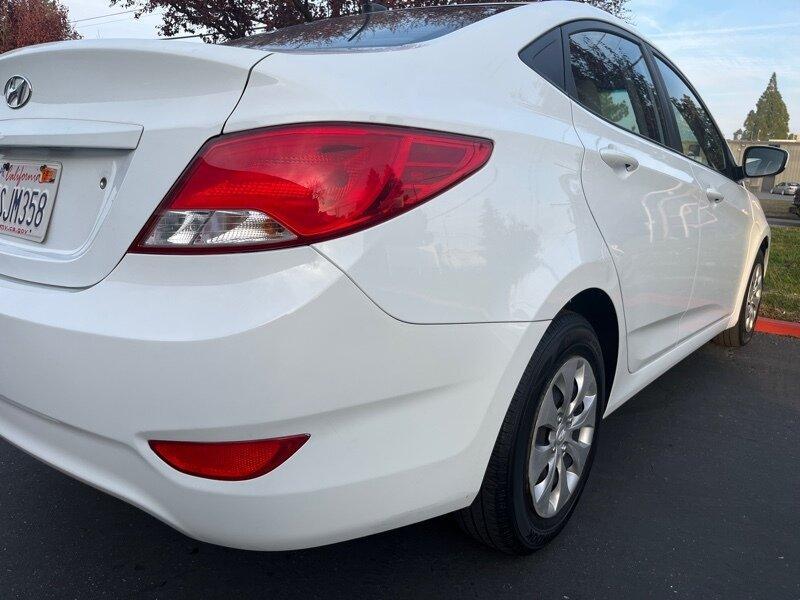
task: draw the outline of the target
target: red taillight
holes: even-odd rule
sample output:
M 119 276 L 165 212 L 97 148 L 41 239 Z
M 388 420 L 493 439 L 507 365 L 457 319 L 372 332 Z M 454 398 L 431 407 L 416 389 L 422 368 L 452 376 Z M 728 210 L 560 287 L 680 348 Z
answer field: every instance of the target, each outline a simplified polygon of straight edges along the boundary
M 310 438 L 308 434 L 253 441 L 221 442 L 209 442 L 163 441 L 153 440 L 149 442 L 150 447 L 162 460 L 175 469 L 190 475 L 212 479 L 234 481 L 256 478 L 270 472 L 279 466 L 295 453 Z
M 492 141 L 480 138 L 400 127 L 364 124 L 306 124 L 271 128 L 221 136 L 208 142 L 200 151 L 133 244 L 132 252 L 231 252 L 310 244 L 363 229 L 398 215 L 446 190 L 483 166 L 492 154 Z

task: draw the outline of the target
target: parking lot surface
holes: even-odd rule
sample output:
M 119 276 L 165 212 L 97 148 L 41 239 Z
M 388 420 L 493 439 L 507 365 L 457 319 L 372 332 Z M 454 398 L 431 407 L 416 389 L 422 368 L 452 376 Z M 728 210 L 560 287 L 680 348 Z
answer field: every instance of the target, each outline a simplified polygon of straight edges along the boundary
M 759 199 L 764 199 L 785 200 L 789 202 L 793 201 L 793 195 L 785 194 L 775 194 L 768 192 L 758 192 L 756 194 Z
M 794 200 L 793 196 L 785 195 L 772 194 L 768 192 L 759 192 L 755 195 L 762 201 L 762 207 L 766 214 L 768 222 L 771 226 L 796 227 L 800 227 L 800 216 L 795 212 L 791 212 L 791 208 Z
M 450 519 L 443 518 L 360 540 L 302 552 L 254 553 L 225 549 L 190 540 L 140 511 L 62 475 L 0 441 L 0 598 L 394 598 L 677 598 L 800 598 L 800 341 L 759 334 L 751 345 L 739 352 L 708 345 L 655 382 L 604 422 L 595 467 L 573 518 L 559 538 L 545 550 L 526 558 L 509 557 L 487 550 L 462 534 Z

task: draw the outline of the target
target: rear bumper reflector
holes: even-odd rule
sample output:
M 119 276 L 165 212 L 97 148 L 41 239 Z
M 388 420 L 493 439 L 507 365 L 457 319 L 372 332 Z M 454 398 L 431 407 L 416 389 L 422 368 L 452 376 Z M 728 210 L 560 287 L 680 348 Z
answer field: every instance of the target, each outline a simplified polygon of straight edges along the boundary
M 216 480 L 237 481 L 252 479 L 266 474 L 278 467 L 302 447 L 310 437 L 307 433 L 293 436 L 261 440 L 225 442 L 197 442 L 153 440 L 149 441 L 150 448 L 166 463 L 174 469 L 193 476 Z

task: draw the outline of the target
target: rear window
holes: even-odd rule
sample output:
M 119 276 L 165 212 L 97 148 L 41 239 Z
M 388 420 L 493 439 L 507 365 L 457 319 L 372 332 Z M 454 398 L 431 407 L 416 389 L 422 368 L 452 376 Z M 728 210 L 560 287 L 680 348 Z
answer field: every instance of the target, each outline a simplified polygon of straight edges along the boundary
M 232 41 L 228 45 L 264 50 L 287 51 L 333 51 L 350 49 L 395 47 L 423 42 L 440 37 L 483 19 L 519 5 L 509 3 L 485 5 L 445 6 L 382 11 L 321 20 L 285 28 Z

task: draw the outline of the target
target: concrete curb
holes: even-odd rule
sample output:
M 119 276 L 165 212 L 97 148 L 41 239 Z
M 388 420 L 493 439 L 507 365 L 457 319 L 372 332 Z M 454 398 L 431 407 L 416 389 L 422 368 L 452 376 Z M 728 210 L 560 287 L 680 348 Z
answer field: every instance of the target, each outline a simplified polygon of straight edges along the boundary
M 791 337 L 800 338 L 800 323 L 783 321 L 759 317 L 756 323 L 756 331 L 764 333 Z

